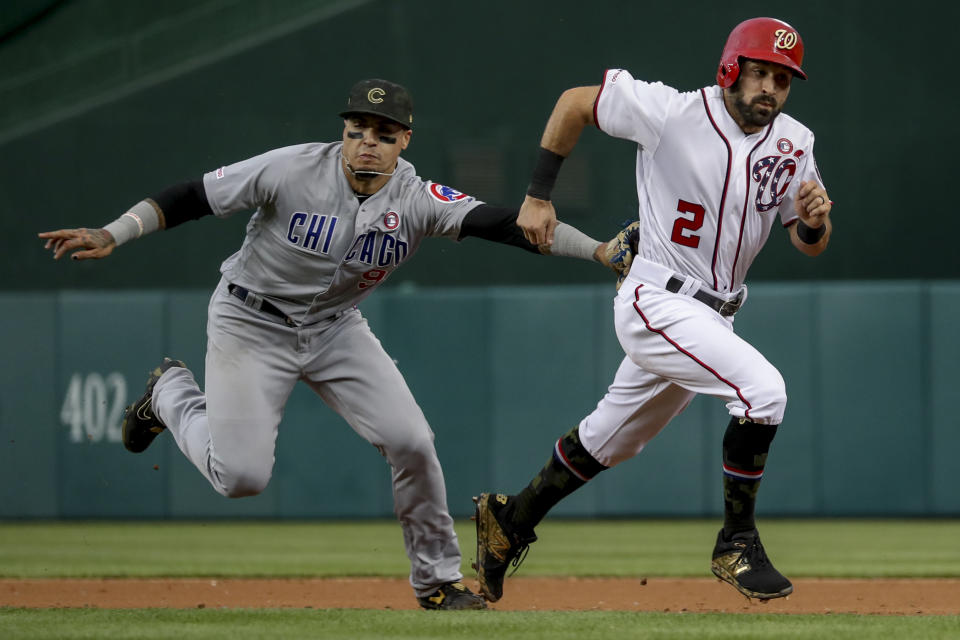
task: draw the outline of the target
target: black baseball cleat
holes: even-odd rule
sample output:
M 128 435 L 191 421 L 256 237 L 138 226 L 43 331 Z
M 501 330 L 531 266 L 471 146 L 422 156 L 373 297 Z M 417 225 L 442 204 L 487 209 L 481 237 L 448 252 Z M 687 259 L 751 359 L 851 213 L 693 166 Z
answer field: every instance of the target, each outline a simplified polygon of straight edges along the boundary
M 764 600 L 788 596 L 793 590 L 792 583 L 774 567 L 767 556 L 756 529 L 745 532 L 735 533 L 727 540 L 721 528 L 712 556 L 711 570 L 717 577 L 733 586 L 740 592 L 748 597 Z
M 164 357 L 162 363 L 151 371 L 148 378 L 144 395 L 125 409 L 122 425 L 122 442 L 127 450 L 135 453 L 139 453 L 145 450 L 159 434 L 163 432 L 166 428 L 153 412 L 152 407 L 152 396 L 155 385 L 163 373 L 173 367 L 185 367 L 184 362 Z
M 428 610 L 471 610 L 486 609 L 486 605 L 483 599 L 469 590 L 466 586 L 459 582 L 452 582 L 441 585 L 433 594 L 417 598 L 421 607 Z
M 525 557 L 531 543 L 535 542 L 537 538 L 533 531 L 522 533 L 505 524 L 499 516 L 511 497 L 501 494 L 492 494 L 483 493 L 473 499 L 476 505 L 477 555 L 475 564 L 481 595 L 490 602 L 496 602 L 502 597 L 503 583 L 508 565 L 513 564 L 515 572 Z

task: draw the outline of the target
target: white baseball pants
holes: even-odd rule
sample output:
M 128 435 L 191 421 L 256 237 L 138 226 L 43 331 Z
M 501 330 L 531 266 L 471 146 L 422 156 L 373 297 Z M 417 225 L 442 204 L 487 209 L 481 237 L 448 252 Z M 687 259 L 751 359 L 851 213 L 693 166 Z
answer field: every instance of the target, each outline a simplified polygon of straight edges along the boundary
M 690 403 L 695 394 L 708 394 L 724 400 L 730 415 L 763 424 L 778 424 L 782 421 L 786 404 L 785 384 L 779 371 L 752 346 L 733 332 L 733 321 L 688 295 L 668 292 L 653 278 L 640 279 L 632 272 L 620 289 L 614 303 L 616 334 L 626 354 L 609 389 L 594 411 L 580 422 L 580 434 L 583 445 L 602 465 L 613 466 L 635 455 Z

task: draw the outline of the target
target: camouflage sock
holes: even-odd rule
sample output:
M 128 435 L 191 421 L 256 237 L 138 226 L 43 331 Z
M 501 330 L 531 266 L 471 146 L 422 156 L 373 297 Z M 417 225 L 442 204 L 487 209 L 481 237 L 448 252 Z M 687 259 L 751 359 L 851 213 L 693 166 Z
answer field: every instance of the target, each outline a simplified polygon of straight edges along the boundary
M 541 470 L 522 491 L 510 500 L 504 510 L 505 517 L 517 531 L 531 532 L 553 506 L 585 484 L 590 479 L 607 467 L 596 461 L 593 457 L 582 445 L 579 438 L 578 427 L 574 427 L 571 431 L 560 438 L 554 446 L 553 454 Z
M 738 532 L 749 531 L 755 528 L 754 510 L 758 491 L 770 445 L 776 433 L 778 425 L 764 425 L 733 417 L 727 428 L 723 442 L 723 480 L 725 515 L 724 520 L 724 533 L 726 537 Z

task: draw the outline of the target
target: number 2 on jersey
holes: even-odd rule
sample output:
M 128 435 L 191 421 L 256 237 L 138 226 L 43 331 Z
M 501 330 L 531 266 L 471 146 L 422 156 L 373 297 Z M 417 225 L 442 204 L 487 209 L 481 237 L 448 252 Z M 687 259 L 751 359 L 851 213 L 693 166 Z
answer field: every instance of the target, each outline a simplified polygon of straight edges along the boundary
M 671 240 L 678 244 L 692 248 L 696 248 L 699 246 L 700 236 L 692 232 L 699 230 L 702 226 L 704 222 L 705 210 L 703 206 L 679 199 L 677 209 L 682 214 L 692 213 L 694 218 L 690 219 L 682 215 L 675 220 L 672 231 Z

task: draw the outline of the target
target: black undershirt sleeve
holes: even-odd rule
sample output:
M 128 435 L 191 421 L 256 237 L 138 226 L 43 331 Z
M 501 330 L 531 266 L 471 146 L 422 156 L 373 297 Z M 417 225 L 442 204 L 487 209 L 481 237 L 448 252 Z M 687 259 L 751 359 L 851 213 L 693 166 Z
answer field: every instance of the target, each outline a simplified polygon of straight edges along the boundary
M 463 239 L 469 236 L 477 237 L 485 240 L 507 244 L 535 253 L 540 254 L 537 246 L 526 240 L 522 231 L 515 223 L 520 209 L 500 207 L 486 204 L 481 204 L 467 213 L 461 224 L 459 239 Z
M 202 179 L 177 184 L 166 188 L 151 198 L 163 212 L 164 222 L 164 228 L 168 229 L 188 221 L 198 219 L 204 216 L 213 214 L 207 199 Z

